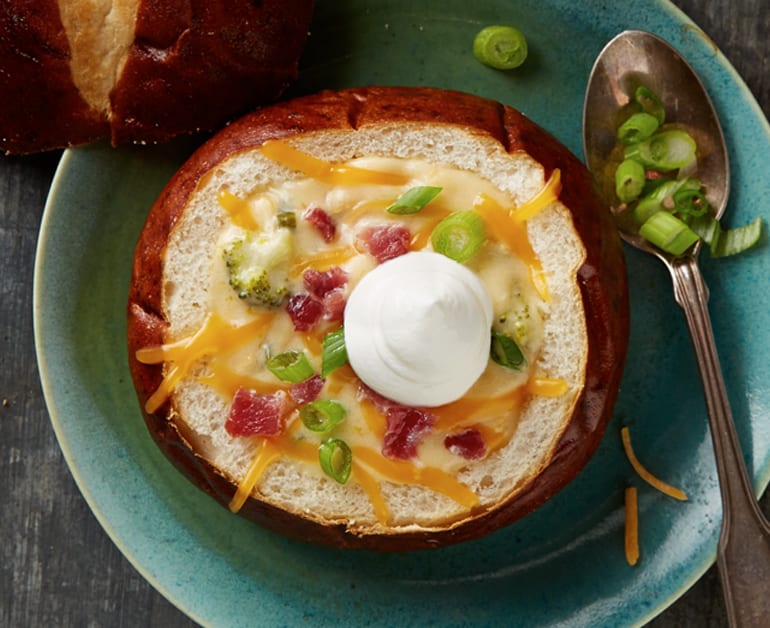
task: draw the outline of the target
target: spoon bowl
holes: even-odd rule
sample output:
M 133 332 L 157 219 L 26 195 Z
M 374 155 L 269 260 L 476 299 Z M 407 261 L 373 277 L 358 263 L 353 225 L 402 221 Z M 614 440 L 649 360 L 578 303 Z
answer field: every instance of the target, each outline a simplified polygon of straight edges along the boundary
M 594 66 L 586 93 L 583 112 L 583 147 L 587 166 L 596 178 L 598 191 L 605 203 L 614 208 L 618 204 L 614 190 L 614 168 L 618 164 L 612 162 L 612 152 L 617 143 L 618 114 L 628 107 L 637 86 L 644 85 L 657 94 L 665 108 L 667 126 L 685 128 L 697 144 L 697 177 L 703 182 L 706 198 L 718 219 L 726 209 L 730 188 L 729 162 L 723 133 L 715 109 L 699 77 L 675 49 L 662 39 L 648 32 L 635 30 L 623 32 L 608 43 L 600 54 Z M 629 244 L 673 263 L 674 257 L 650 244 L 638 234 L 638 228 L 631 214 L 613 208 L 621 235 Z M 690 252 L 694 255 L 700 250 L 698 245 Z
M 624 211 L 615 194 L 614 171 L 619 162 L 615 149 L 618 127 L 636 88 L 642 84 L 658 95 L 665 109 L 667 126 L 681 126 L 696 142 L 697 170 L 693 173 L 704 185 L 706 199 L 718 219 L 725 211 L 729 194 L 729 165 L 724 137 L 714 107 L 697 75 L 673 47 L 655 35 L 642 31 L 625 31 L 609 42 L 598 56 L 588 82 L 583 111 L 583 141 L 586 163 L 594 178 L 597 192 L 614 213 L 619 231 L 626 242 L 661 259 L 671 274 L 675 299 L 683 311 L 691 336 L 703 385 L 722 501 L 723 516 L 717 552 L 717 560 L 730 626 L 766 627 L 770 613 L 770 526 L 759 509 L 738 440 L 719 363 L 708 310 L 708 290 L 698 265 L 699 241 L 680 257 L 662 251 L 641 237 L 631 212 Z

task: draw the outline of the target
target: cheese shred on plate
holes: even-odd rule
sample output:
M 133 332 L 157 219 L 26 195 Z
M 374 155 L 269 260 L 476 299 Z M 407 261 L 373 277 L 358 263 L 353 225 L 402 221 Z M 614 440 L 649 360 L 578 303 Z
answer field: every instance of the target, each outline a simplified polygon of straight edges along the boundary
M 638 475 L 646 482 L 661 492 L 675 499 L 682 501 L 687 501 L 687 497 L 684 491 L 670 485 L 656 477 L 641 464 L 636 456 L 631 443 L 630 432 L 627 426 L 621 429 L 621 434 L 623 445 L 627 458 Z

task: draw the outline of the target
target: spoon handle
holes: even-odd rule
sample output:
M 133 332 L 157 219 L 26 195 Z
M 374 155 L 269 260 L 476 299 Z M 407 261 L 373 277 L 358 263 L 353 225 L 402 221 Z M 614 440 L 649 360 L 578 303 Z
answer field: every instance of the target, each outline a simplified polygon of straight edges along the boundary
M 770 619 L 770 526 L 758 506 L 747 472 L 728 401 L 715 344 L 707 305 L 709 292 L 695 257 L 670 264 L 676 300 L 683 310 L 689 327 L 703 384 L 722 498 L 723 518 L 717 553 L 717 561 L 724 594 L 727 614 L 731 626 L 750 627 L 768 626 Z

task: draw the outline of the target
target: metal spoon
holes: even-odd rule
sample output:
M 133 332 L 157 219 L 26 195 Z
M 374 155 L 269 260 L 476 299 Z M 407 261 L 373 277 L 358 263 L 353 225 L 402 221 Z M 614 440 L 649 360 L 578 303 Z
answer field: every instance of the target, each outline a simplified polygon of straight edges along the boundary
M 661 259 L 669 270 L 673 281 L 675 299 L 683 310 L 692 338 L 704 389 L 722 499 L 723 517 L 717 552 L 717 561 L 724 594 L 727 614 L 731 626 L 768 626 L 770 622 L 770 526 L 758 506 L 746 469 L 732 417 L 720 368 L 707 306 L 708 290 L 698 265 L 699 243 L 687 256 L 676 258 L 663 252 L 639 236 L 633 217 L 615 210 L 619 231 L 626 242 Z M 614 173 L 608 163 L 616 138 L 617 114 L 640 84 L 645 85 L 660 97 L 665 107 L 667 122 L 683 124 L 696 141 L 698 148 L 697 176 L 705 186 L 709 203 L 719 217 L 725 212 L 729 191 L 729 167 L 724 137 L 711 101 L 694 71 L 670 45 L 655 35 L 641 31 L 625 31 L 610 41 L 598 56 L 588 81 L 583 114 L 583 142 L 587 165 L 593 174 L 599 191 L 611 207 L 618 204 L 614 194 Z

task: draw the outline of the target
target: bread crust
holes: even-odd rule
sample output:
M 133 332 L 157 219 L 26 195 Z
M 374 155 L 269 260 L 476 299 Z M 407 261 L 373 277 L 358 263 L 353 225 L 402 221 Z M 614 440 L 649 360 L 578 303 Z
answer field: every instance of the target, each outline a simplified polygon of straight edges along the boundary
M 215 129 L 256 105 L 276 100 L 296 76 L 299 58 L 306 40 L 312 12 L 312 0 L 231 0 L 225 3 L 202 0 L 139 0 L 133 42 L 110 97 L 110 111 L 100 111 L 88 105 L 74 84 L 70 67 L 71 51 L 59 11 L 60 0 L 43 0 L 33 3 L 17 0 L 7 0 L 0 8 L 0 92 L 6 96 L 0 100 L 0 148 L 8 153 L 23 154 L 80 144 L 108 136 L 113 144 L 161 142 L 181 133 Z
M 370 87 L 318 94 L 273 105 L 238 120 L 201 147 L 173 178 L 153 207 L 137 245 L 128 306 L 128 340 L 131 371 L 142 406 L 162 381 L 162 367 L 138 363 L 134 356 L 138 348 L 163 342 L 166 325 L 161 309 L 162 254 L 170 233 L 203 176 L 231 154 L 261 145 L 266 140 L 329 129 L 354 129 L 389 122 L 431 122 L 462 126 L 499 141 L 509 154 L 524 150 L 542 164 L 548 177 L 553 169 L 560 168 L 563 182 L 561 201 L 571 210 L 574 226 L 585 247 L 586 257 L 576 276 L 585 312 L 588 342 L 585 385 L 567 427 L 558 442 L 549 465 L 509 501 L 442 530 L 354 535 L 343 525 L 326 525 L 297 516 L 250 497 L 240 513 L 286 536 L 340 547 L 385 550 L 408 550 L 440 546 L 475 538 L 513 521 L 547 501 L 579 471 L 595 451 L 611 415 L 620 382 L 626 352 L 629 318 L 625 265 L 620 241 L 611 215 L 593 193 L 591 179 L 583 164 L 552 136 L 512 108 L 468 94 L 427 88 Z M 167 403 L 154 414 L 145 416 L 150 431 L 165 454 L 198 485 L 226 506 L 237 488 L 187 446 L 183 431 L 176 427 L 173 408 Z

